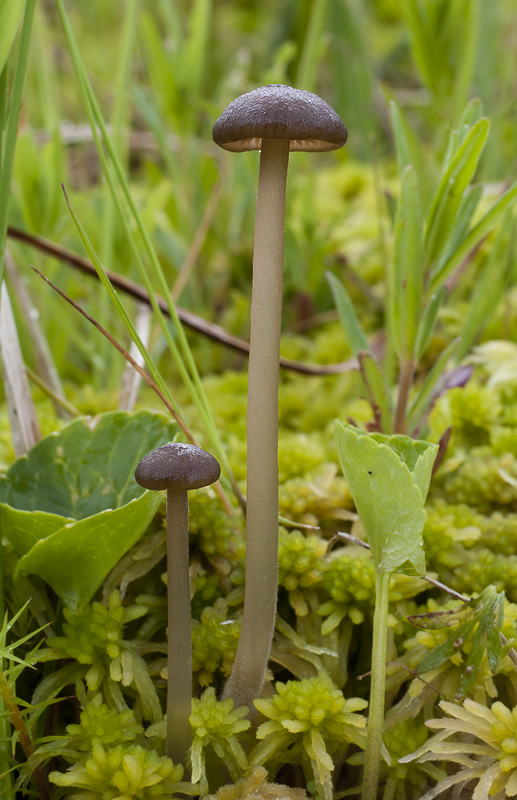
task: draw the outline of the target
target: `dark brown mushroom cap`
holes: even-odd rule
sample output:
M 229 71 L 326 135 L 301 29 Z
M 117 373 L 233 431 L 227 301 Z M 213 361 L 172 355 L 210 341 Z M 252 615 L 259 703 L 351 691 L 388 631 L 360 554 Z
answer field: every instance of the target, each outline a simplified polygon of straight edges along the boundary
M 263 139 L 278 139 L 290 141 L 290 151 L 328 151 L 337 149 L 344 145 L 348 135 L 346 127 L 336 112 L 324 101 L 314 93 L 279 84 L 273 84 L 256 89 L 237 98 L 225 109 L 214 125 L 212 134 L 214 142 L 224 149 L 235 152 L 240 152 L 261 149 Z
M 190 444 L 178 443 L 169 443 L 158 448 L 150 453 L 141 460 L 135 471 L 135 478 L 137 483 L 147 489 L 156 490 L 170 489 L 185 490 L 197 489 L 212 484 L 220 477 L 221 469 L 217 460 L 211 455 L 202 449 Z

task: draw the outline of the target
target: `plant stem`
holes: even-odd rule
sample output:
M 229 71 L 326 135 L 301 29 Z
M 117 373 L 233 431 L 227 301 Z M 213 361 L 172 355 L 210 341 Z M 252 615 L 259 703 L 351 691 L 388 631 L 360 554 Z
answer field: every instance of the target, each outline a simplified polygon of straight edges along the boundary
M 103 172 L 112 193 L 113 200 L 118 210 L 121 223 L 148 292 L 152 306 L 186 387 L 202 418 L 215 452 L 239 499 L 238 486 L 222 441 L 210 410 L 209 403 L 175 306 L 170 295 L 169 287 L 141 215 L 133 198 L 121 163 L 110 137 L 102 114 L 89 80 L 62 0 L 55 0 L 66 39 Z M 176 335 L 178 344 L 160 309 L 148 270 L 145 265 L 135 236 L 129 223 L 127 209 L 134 221 L 136 229 L 142 238 L 142 245 L 160 285 Z M 146 354 L 134 338 L 145 360 Z M 128 207 L 123 206 L 122 196 Z
M 289 153 L 289 141 L 265 139 L 262 143 L 256 213 L 252 292 L 247 417 L 247 504 L 246 527 L 246 574 L 243 621 L 235 663 L 224 694 L 233 697 L 236 706 L 247 705 L 253 710 L 252 701 L 260 696 L 274 632 L 278 581 L 278 392 L 282 297 L 286 179 Z
M 8 728 L 9 721 L 18 734 L 18 740 L 22 748 L 27 759 L 35 753 L 35 748 L 21 712 L 17 703 L 10 684 L 0 663 L 0 697 L 1 697 L 8 716 L 7 723 Z M 49 800 L 49 796 L 48 782 L 41 766 L 35 766 L 32 777 L 38 789 L 39 796 L 40 800 Z M 10 773 L 8 776 L 9 787 L 12 791 L 11 778 Z M 7 757 L 5 759 L 7 770 L 11 766 Z M 6 740 L 5 745 L 5 755 L 7 755 L 8 749 L 8 745 Z M 5 646 L 5 637 L 3 637 L 0 646 Z M 4 787 L 4 783 L 2 782 L 0 789 Z M 5 781 L 5 788 L 7 788 L 7 781 Z M 4 794 L 1 790 L 0 794 Z
M 30 47 L 31 34 L 36 4 L 36 0 L 27 0 L 21 30 L 9 106 L 8 102 L 8 62 L 0 75 L 0 245 L 0 287 L 3 281 L 4 267 L 4 256 L 6 245 L 11 181 L 16 145 L 19 118 Z M 10 764 L 7 755 L 7 742 L 10 737 L 10 728 L 8 718 L 4 716 L 6 708 L 4 699 L 0 697 L 0 774 L 9 770 Z M 2 542 L 0 537 L 0 621 L 3 620 L 5 607 Z M 6 797 L 12 795 L 12 784 L 11 775 L 0 778 L 0 793 Z
M 388 610 L 389 604 L 389 588 L 391 573 L 381 573 L 376 571 L 376 590 L 375 609 L 373 625 L 373 638 L 370 700 L 363 781 L 361 800 L 376 800 L 381 757 L 385 699 L 385 684 Z
M 187 491 L 167 489 L 167 583 L 168 605 L 168 677 L 167 700 L 167 755 L 177 764 L 186 765 L 187 752 L 191 745 L 191 728 L 189 719 L 191 712 L 192 688 L 191 608 L 189 579 L 188 498 Z
M 414 368 L 414 363 L 412 357 L 403 362 L 400 368 L 398 396 L 393 428 L 393 433 L 404 433 L 406 422 L 406 414 L 410 391 L 412 383 Z

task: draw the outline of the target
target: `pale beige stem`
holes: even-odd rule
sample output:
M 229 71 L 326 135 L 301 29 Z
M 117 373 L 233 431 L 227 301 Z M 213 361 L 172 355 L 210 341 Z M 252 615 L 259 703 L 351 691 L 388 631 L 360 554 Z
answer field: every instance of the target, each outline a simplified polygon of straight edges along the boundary
M 224 694 L 233 697 L 237 706 L 246 704 L 253 710 L 252 701 L 260 696 L 274 632 L 278 579 L 278 392 L 282 297 L 284 241 L 285 198 L 289 148 L 289 141 L 265 139 L 262 143 L 256 213 L 251 316 L 247 422 L 247 505 L 246 528 L 246 576 L 243 621 L 235 664 Z
M 167 489 L 167 579 L 168 609 L 168 677 L 167 700 L 167 755 L 177 764 L 186 764 L 187 752 L 191 744 L 191 728 L 189 719 L 191 712 L 192 682 L 191 610 L 189 576 L 188 494 L 183 490 Z

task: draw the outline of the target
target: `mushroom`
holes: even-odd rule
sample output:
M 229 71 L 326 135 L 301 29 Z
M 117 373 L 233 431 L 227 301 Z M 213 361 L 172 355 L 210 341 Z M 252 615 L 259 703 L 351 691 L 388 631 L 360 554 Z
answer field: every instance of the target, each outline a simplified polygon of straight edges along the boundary
M 167 701 L 167 755 L 176 763 L 184 763 L 191 741 L 191 729 L 189 718 L 191 713 L 192 685 L 191 607 L 190 600 L 189 563 L 188 491 L 209 485 L 218 480 L 221 472 L 219 463 L 212 455 L 191 444 L 170 443 L 156 449 L 142 459 L 136 468 L 135 477 L 138 484 L 149 490 L 167 490 L 167 583 L 168 605 L 168 678 Z
M 247 414 L 247 504 L 246 527 L 246 578 L 242 630 L 234 666 L 224 694 L 233 697 L 237 705 L 246 704 L 251 708 L 253 699 L 260 696 L 270 651 L 275 622 L 278 576 L 278 392 L 282 297 L 286 178 L 290 151 L 328 151 L 340 148 L 347 140 L 347 128 L 331 107 L 315 94 L 282 85 L 269 85 L 240 96 L 225 109 L 213 127 L 213 139 L 218 146 L 233 152 L 261 150 L 256 212 L 251 309 L 250 344 Z

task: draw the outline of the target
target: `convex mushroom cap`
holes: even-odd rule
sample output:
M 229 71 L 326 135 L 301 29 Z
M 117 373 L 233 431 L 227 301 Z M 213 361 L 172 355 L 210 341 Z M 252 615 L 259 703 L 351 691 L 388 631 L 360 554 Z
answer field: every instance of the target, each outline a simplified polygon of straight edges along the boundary
M 172 489 L 188 491 L 212 484 L 220 477 L 221 469 L 217 460 L 209 453 L 191 444 L 179 443 L 169 443 L 156 449 L 143 458 L 135 470 L 135 478 L 138 484 L 147 489 L 156 490 Z
M 348 135 L 345 125 L 336 112 L 324 101 L 314 93 L 279 84 L 274 84 L 262 87 L 240 96 L 228 105 L 214 125 L 212 134 L 214 142 L 224 149 L 234 152 L 240 152 L 262 149 L 262 139 L 290 140 L 290 151 L 328 151 L 340 148 L 346 143 Z

